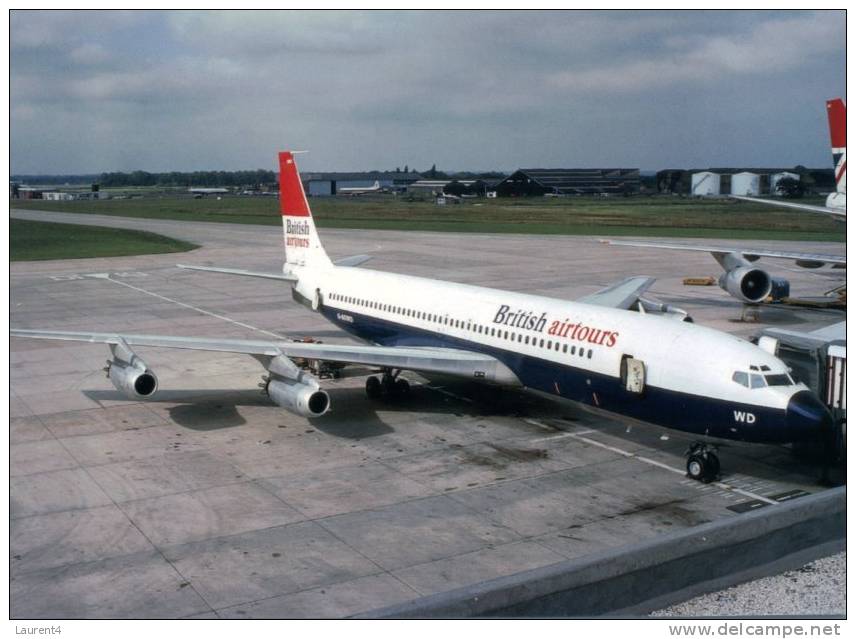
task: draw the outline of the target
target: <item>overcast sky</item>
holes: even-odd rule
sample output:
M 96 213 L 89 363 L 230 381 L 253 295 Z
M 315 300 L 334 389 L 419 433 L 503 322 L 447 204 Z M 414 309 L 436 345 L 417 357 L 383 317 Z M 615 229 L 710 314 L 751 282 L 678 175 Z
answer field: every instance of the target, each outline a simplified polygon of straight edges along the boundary
M 844 11 L 584 12 L 11 12 L 11 171 L 17 174 L 272 168 L 279 149 L 309 149 L 300 161 L 302 170 L 428 169 L 433 164 L 448 170 L 511 170 L 521 167 L 637 167 L 647 171 L 670 167 L 831 165 L 824 100 L 844 95 L 846 51 Z

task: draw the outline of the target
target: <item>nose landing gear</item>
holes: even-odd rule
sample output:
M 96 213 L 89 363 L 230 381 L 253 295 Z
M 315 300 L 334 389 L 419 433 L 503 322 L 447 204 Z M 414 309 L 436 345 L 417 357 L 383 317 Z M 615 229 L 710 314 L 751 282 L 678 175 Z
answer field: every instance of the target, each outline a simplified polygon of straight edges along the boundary
M 692 479 L 708 483 L 715 480 L 719 477 L 720 467 L 720 463 L 714 447 L 708 445 L 703 442 L 694 442 L 689 448 L 686 453 L 687 459 L 687 476 Z
M 371 376 L 367 378 L 365 387 L 367 396 L 371 399 L 391 399 L 400 398 L 408 395 L 410 391 L 410 385 L 408 381 L 399 377 L 400 370 L 385 369 L 381 377 Z

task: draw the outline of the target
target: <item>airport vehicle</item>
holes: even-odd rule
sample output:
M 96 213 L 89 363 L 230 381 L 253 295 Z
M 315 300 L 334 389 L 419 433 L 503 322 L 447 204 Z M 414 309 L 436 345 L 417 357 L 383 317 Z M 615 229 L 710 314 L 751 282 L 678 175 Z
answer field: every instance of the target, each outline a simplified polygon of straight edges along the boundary
M 346 187 L 338 188 L 336 192 L 340 195 L 358 195 L 370 193 L 377 193 L 381 191 L 381 187 L 380 182 L 376 180 L 371 187 Z
M 132 398 L 145 400 L 157 391 L 156 375 L 132 348 L 138 347 L 168 347 L 249 354 L 257 358 L 268 371 L 263 385 L 273 402 L 307 418 L 319 418 L 330 409 L 330 398 L 317 379 L 294 365 L 293 357 L 379 367 L 381 373 L 366 379 L 366 392 L 370 398 L 385 399 L 406 396 L 410 385 L 400 374 L 402 370 L 443 374 L 500 386 L 519 387 L 556 398 L 580 402 L 592 408 L 700 436 L 687 461 L 688 476 L 709 482 L 719 474 L 719 460 L 707 437 L 756 442 L 834 441 L 833 420 L 828 410 L 804 384 L 794 382 L 785 364 L 767 350 L 735 336 L 693 324 L 682 310 L 642 297 L 654 278 L 633 276 L 575 301 L 563 300 L 359 268 L 369 257 L 357 255 L 332 263 L 320 241 L 291 152 L 279 154 L 281 211 L 284 225 L 285 257 L 282 273 L 262 273 L 231 268 L 182 266 L 194 270 L 268 278 L 291 283 L 293 298 L 367 344 L 347 345 L 131 334 L 121 331 L 107 333 L 11 329 L 11 336 L 106 343 L 112 350 L 106 373 L 116 388 Z
M 836 191 L 828 196 L 825 207 L 816 206 L 792 202 L 741 196 L 731 196 L 735 199 L 777 206 L 827 214 L 843 221 L 846 217 L 846 105 L 840 97 L 826 102 L 835 173 Z

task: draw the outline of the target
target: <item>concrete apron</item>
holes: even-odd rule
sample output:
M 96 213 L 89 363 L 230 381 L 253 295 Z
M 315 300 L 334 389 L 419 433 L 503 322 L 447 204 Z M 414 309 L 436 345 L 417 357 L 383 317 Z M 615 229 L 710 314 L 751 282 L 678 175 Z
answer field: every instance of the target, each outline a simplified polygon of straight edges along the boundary
M 614 617 L 640 615 L 695 596 L 801 566 L 810 561 L 843 549 L 845 544 L 846 488 L 841 487 L 659 537 L 653 540 L 593 554 L 580 559 L 571 560 L 361 614 L 361 618 L 553 617 Z

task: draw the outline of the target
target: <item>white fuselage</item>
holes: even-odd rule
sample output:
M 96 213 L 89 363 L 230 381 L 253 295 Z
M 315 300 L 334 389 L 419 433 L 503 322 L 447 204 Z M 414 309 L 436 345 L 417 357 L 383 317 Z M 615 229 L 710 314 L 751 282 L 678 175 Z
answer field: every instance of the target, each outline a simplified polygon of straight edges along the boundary
M 774 415 L 785 416 L 791 397 L 807 388 L 791 381 L 785 363 L 757 346 L 729 334 L 662 316 L 411 276 L 347 267 L 331 267 L 300 272 L 297 293 L 309 301 L 318 296 L 317 309 L 340 327 L 365 341 L 388 346 L 441 346 L 474 350 L 494 355 L 515 372 L 523 386 L 675 428 L 682 422 L 708 419 L 710 423 L 689 426 L 685 429 L 723 437 L 756 440 L 773 425 Z M 628 357 L 645 363 L 645 392 L 637 397 L 623 391 L 622 360 Z M 744 385 L 734 379 L 737 372 L 762 380 L 768 375 L 779 384 Z M 751 413 L 749 425 L 737 416 Z

